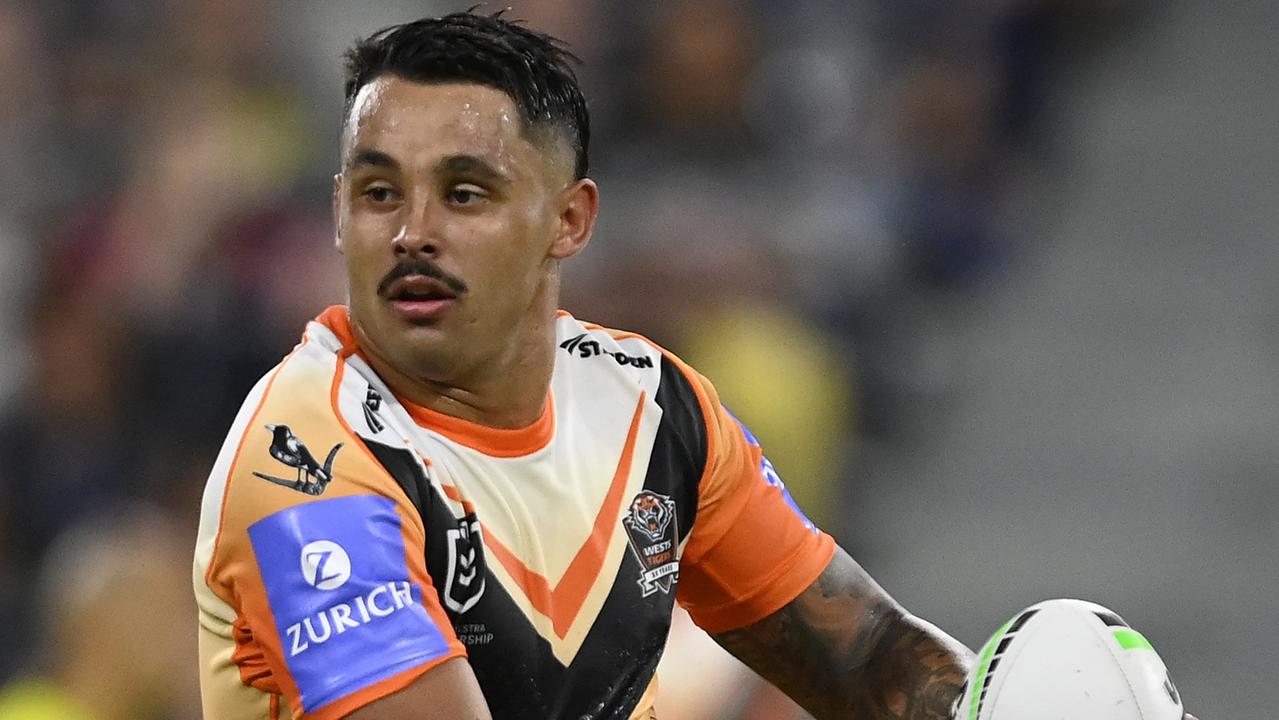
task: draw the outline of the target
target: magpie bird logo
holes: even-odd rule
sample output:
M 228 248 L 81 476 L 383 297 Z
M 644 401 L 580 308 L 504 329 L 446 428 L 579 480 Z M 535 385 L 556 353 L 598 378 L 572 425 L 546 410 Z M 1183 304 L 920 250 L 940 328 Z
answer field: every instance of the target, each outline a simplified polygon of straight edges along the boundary
M 276 460 L 296 470 L 296 477 L 292 479 L 277 477 L 254 471 L 255 476 L 273 483 L 310 495 L 317 496 L 323 494 L 333 478 L 332 469 L 334 459 L 344 443 L 339 443 L 330 450 L 322 466 L 304 444 L 291 430 L 287 425 L 265 425 L 266 429 L 272 433 L 272 442 L 269 448 L 269 454 Z

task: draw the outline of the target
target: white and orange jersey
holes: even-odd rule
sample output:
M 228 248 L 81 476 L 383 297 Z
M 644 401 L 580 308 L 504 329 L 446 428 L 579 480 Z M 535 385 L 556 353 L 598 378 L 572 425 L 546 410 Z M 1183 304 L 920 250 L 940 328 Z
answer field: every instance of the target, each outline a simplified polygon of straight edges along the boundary
M 655 671 L 677 598 L 701 627 L 715 633 L 745 626 L 775 612 L 809 586 L 829 563 L 835 543 L 800 514 L 752 436 L 720 404 L 711 383 L 643 337 L 583 323 L 564 312 L 557 317 L 557 357 L 542 417 L 524 429 L 485 428 L 399 399 L 362 359 L 343 307 L 333 307 L 308 326 L 302 341 L 249 395 L 223 446 L 204 494 L 194 574 L 200 621 L 201 677 L 205 717 L 227 720 L 337 718 L 397 690 L 448 658 L 468 656 L 494 718 L 617 719 L 651 717 Z

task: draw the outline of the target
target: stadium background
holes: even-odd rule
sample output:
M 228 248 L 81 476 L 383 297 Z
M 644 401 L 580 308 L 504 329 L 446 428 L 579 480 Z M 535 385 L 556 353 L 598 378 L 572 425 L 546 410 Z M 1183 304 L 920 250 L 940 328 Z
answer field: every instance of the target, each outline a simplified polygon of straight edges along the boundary
M 1015 610 L 1047 596 L 1083 596 L 1114 607 L 1160 648 L 1191 707 L 1206 720 L 1275 717 L 1274 638 L 1279 636 L 1279 324 L 1279 187 L 1277 5 L 1261 0 L 1218 3 L 1075 0 L 533 0 L 514 13 L 567 39 L 578 53 L 595 124 L 592 158 L 604 214 L 591 249 L 568 267 L 567 306 L 582 317 L 639 330 L 680 351 L 718 381 L 729 404 L 752 426 L 802 503 L 902 602 L 974 646 Z M 328 206 L 341 104 L 339 54 L 352 39 L 393 22 L 466 6 L 452 1 L 360 3 L 236 0 L 3 1 L 0 11 L 0 684 L 31 699 L 56 688 L 81 696 L 85 719 L 197 717 L 189 564 L 199 491 L 241 396 L 293 344 L 304 321 L 343 295 Z M 788 717 L 695 644 L 673 653 L 663 720 Z M 675 703 L 691 681 L 717 708 Z M 2 720 L 30 720 L 12 704 L 0 707 Z

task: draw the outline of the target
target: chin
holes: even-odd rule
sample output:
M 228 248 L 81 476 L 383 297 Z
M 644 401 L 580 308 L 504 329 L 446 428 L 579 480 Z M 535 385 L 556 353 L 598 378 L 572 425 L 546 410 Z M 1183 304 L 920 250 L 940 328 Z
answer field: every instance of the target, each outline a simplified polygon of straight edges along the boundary
M 439 380 L 458 364 L 459 349 L 465 347 L 465 343 L 444 329 L 439 322 L 431 323 L 399 321 L 379 346 L 383 359 L 397 370 L 415 376 L 424 376 Z

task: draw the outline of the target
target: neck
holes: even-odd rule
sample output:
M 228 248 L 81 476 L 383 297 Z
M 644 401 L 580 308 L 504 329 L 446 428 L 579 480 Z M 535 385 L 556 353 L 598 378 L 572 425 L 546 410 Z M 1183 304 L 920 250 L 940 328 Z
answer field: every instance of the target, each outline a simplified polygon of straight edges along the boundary
M 406 373 L 379 354 L 358 328 L 354 329 L 368 363 L 396 394 L 404 400 L 453 417 L 493 428 L 523 428 L 536 422 L 543 412 L 553 370 L 555 346 L 555 313 L 551 310 L 529 318 L 510 336 L 512 341 L 474 370 L 446 380 Z

